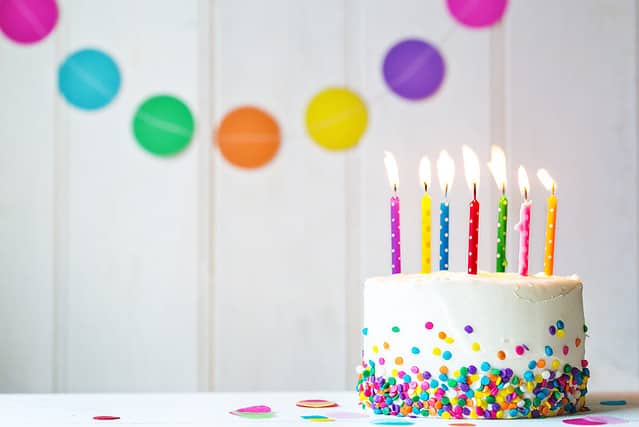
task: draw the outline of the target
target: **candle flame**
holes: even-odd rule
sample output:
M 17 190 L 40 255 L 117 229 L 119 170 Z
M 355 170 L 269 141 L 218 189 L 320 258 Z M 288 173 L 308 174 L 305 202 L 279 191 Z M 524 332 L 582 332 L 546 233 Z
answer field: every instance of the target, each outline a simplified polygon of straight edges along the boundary
M 448 154 L 446 150 L 442 150 L 438 158 L 437 163 L 437 167 L 438 177 L 442 191 L 446 194 L 452 186 L 453 181 L 455 173 L 455 166 L 452 157 Z
M 420 181 L 423 185 L 426 191 L 428 186 L 431 182 L 431 164 L 429 159 L 427 156 L 423 156 L 420 161 L 419 168 L 419 173 Z
M 399 183 L 399 177 L 397 163 L 393 154 L 387 151 L 384 151 L 385 155 L 384 162 L 390 187 L 393 191 L 397 191 Z
M 524 167 L 520 165 L 518 171 L 518 178 L 520 190 L 524 199 L 528 200 L 528 194 L 530 190 L 530 186 L 528 176 Z
M 537 176 L 540 181 L 545 188 L 553 193 L 555 192 L 556 187 L 556 183 L 547 170 L 543 169 L 539 169 L 537 172 Z
M 480 163 L 476 153 L 469 147 L 463 144 L 462 149 L 465 175 L 469 189 L 472 191 L 476 190 L 479 186 L 480 172 Z
M 488 167 L 491 172 L 500 191 L 504 191 L 506 186 L 507 175 L 506 160 L 505 154 L 502 148 L 494 144 L 491 148 L 491 158 L 489 163 L 488 161 Z

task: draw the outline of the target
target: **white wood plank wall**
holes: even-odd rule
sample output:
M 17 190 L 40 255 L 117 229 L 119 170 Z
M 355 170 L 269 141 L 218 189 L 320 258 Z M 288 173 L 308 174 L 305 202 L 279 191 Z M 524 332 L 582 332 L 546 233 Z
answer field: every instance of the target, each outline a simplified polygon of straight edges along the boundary
M 388 273 L 388 191 L 382 163 L 382 150 L 392 149 L 400 164 L 404 271 L 419 270 L 418 158 L 424 153 L 435 159 L 440 149 L 449 149 L 459 168 L 451 193 L 451 267 L 464 269 L 465 222 L 469 195 L 461 170 L 461 144 L 470 144 L 486 162 L 492 142 L 505 146 L 510 163 L 511 219 L 517 216 L 516 166 L 522 162 L 532 175 L 538 167 L 548 167 L 559 183 L 557 273 L 578 273 L 584 279 L 586 312 L 591 336 L 587 346 L 596 388 L 639 387 L 639 323 L 637 114 L 638 12 L 634 0 L 512 1 L 503 24 L 490 30 L 469 30 L 452 21 L 442 1 L 290 0 L 85 1 L 62 0 L 59 27 L 44 43 L 22 48 L 0 37 L 0 239 L 0 392 L 255 390 L 337 390 L 352 387 L 360 345 L 361 283 L 368 276 Z M 212 128 L 230 109 L 248 103 L 271 111 L 284 132 L 281 150 L 273 162 L 260 170 L 242 171 L 226 163 L 211 145 Z M 359 92 L 369 105 L 369 127 L 358 148 L 347 153 L 328 153 L 310 141 L 302 127 L 306 104 L 317 91 L 342 84 Z M 66 55 L 87 45 L 104 49 L 116 59 L 124 75 L 122 89 L 111 106 L 93 113 L 77 111 L 62 101 L 57 92 L 57 66 Z M 446 82 L 434 98 L 407 104 L 389 92 L 380 77 L 382 56 L 394 42 L 413 35 L 427 39 L 439 47 L 447 64 Z M 143 99 L 157 93 L 171 93 L 185 100 L 197 119 L 196 139 L 184 153 L 167 160 L 142 152 L 130 135 L 131 115 Z M 495 185 L 484 166 L 479 194 L 482 204 L 479 269 L 493 269 Z M 531 270 L 540 270 L 546 193 L 534 179 Z M 515 269 L 517 234 L 509 229 L 510 267 Z

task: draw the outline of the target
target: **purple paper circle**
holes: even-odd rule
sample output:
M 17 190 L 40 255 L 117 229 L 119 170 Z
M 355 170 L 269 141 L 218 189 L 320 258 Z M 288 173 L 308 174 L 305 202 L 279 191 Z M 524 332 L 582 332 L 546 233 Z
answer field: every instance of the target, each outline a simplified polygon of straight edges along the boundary
M 439 88 L 443 80 L 445 72 L 445 63 L 439 51 L 432 45 L 422 40 L 416 39 L 407 39 L 397 43 L 386 54 L 383 65 L 383 77 L 390 89 L 399 96 L 411 100 L 421 100 L 434 94 Z
M 52 31 L 56 24 L 58 19 L 58 6 L 56 0 L 0 0 L 0 29 L 8 38 L 17 43 L 24 44 L 30 44 L 35 43 L 43 39 Z
M 504 14 L 509 0 L 447 0 L 448 9 L 454 18 L 456 20 L 463 25 L 473 28 L 479 28 L 488 27 L 493 25 L 500 21 Z

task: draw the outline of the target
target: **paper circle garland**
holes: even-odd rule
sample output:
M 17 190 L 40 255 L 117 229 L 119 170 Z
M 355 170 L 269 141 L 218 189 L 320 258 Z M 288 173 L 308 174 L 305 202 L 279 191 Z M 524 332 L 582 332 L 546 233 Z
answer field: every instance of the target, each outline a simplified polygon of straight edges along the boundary
M 175 97 L 167 95 L 158 95 L 146 99 L 137 110 L 134 117 L 132 126 L 134 135 L 139 144 L 150 153 L 160 156 L 169 156 L 181 152 L 190 142 L 194 132 L 194 119 L 190 110 L 182 101 Z
M 58 6 L 56 0 L 0 0 L 0 30 L 11 40 L 20 44 L 32 44 L 40 41 L 46 37 L 54 28 L 57 22 L 59 14 Z
M 281 139 L 279 126 L 275 120 L 268 112 L 253 106 L 242 106 L 231 111 L 224 117 L 217 130 L 215 140 L 224 158 L 233 165 L 244 168 L 255 168 L 262 167 L 273 159 L 279 150 Z
M 383 78 L 391 90 L 401 97 L 410 100 L 421 100 L 433 95 L 439 88 L 444 78 L 445 72 L 445 63 L 439 51 L 432 45 L 422 40 L 416 39 L 406 39 L 395 44 L 386 54 L 383 65 Z
M 325 89 L 314 96 L 307 107 L 306 116 L 306 127 L 309 134 L 314 141 L 324 148 L 331 150 L 342 150 L 354 147 L 359 141 L 366 129 L 368 118 L 367 107 L 357 93 L 345 88 L 336 87 Z
M 497 23 L 502 19 L 508 4 L 508 0 L 447 0 L 447 6 L 454 19 L 463 25 L 472 28 L 482 28 L 489 27 Z
M 116 63 L 108 54 L 96 49 L 81 49 L 68 56 L 59 68 L 58 77 L 58 86 L 62 95 L 71 105 L 84 110 L 95 110 L 103 107 L 110 103 L 118 92 L 121 82 L 120 72 Z

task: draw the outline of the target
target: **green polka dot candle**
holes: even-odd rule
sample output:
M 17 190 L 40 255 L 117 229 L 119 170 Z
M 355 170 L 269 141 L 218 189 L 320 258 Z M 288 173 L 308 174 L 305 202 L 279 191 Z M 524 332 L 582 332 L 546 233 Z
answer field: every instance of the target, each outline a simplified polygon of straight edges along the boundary
M 502 195 L 499 200 L 498 205 L 497 237 L 496 240 L 496 272 L 504 272 L 507 265 L 506 252 L 506 242 L 507 220 L 508 200 L 505 195 L 506 187 L 506 160 L 504 151 L 501 147 L 494 145 L 491 148 L 491 159 L 488 166 Z

